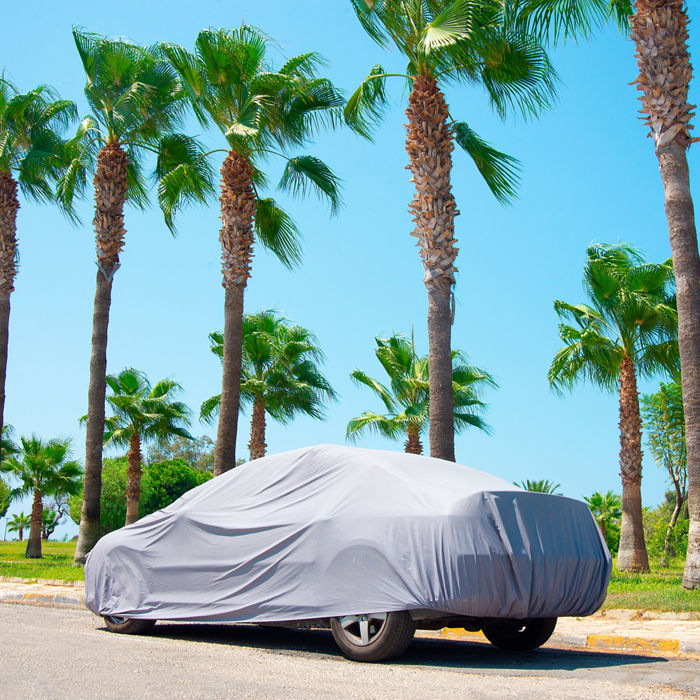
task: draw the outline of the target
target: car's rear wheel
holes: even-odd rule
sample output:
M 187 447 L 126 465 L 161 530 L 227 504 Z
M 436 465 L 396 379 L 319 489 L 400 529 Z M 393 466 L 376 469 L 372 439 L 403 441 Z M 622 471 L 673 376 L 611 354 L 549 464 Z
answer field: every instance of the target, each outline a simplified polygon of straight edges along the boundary
M 493 645 L 504 650 L 525 651 L 536 649 L 545 643 L 551 636 L 556 626 L 557 618 L 539 618 L 526 620 L 504 620 L 485 625 L 482 630 L 484 635 Z
M 331 628 L 334 639 L 344 655 L 353 660 L 369 662 L 375 662 L 397 657 L 407 649 L 415 633 L 415 623 L 407 611 L 344 616 L 331 619 Z
M 119 616 L 103 616 L 107 628 L 112 632 L 123 634 L 145 634 L 149 632 L 157 622 L 155 620 L 132 619 Z

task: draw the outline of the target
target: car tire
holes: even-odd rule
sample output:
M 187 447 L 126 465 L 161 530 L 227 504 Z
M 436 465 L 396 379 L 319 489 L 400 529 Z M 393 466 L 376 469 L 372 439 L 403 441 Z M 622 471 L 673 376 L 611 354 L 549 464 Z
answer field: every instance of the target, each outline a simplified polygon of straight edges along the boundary
M 107 628 L 112 632 L 122 634 L 145 634 L 151 631 L 157 620 L 132 619 L 115 616 L 103 616 Z
M 400 655 L 408 648 L 415 632 L 415 624 L 408 611 L 337 617 L 331 619 L 331 630 L 335 641 L 343 654 L 353 660 L 367 662 L 385 661 Z
M 556 626 L 557 618 L 540 618 L 525 620 L 504 620 L 485 625 L 482 630 L 485 637 L 495 646 L 501 649 L 512 651 L 527 651 L 536 649 L 545 643 L 551 636 Z

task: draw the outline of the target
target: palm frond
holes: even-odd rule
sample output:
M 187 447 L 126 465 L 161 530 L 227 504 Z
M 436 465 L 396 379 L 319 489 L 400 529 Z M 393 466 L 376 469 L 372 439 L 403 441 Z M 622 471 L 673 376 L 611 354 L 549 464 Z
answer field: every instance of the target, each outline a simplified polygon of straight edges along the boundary
M 295 196 L 305 196 L 309 191 L 313 191 L 320 197 L 327 199 L 331 206 L 331 213 L 337 213 L 340 205 L 340 180 L 324 162 L 313 156 L 306 155 L 295 157 L 288 160 L 278 187 L 282 190 L 291 192 Z
M 271 198 L 257 199 L 254 227 L 257 238 L 264 247 L 274 254 L 285 266 L 291 269 L 300 264 L 301 260 L 300 238 L 301 234 L 292 218 Z

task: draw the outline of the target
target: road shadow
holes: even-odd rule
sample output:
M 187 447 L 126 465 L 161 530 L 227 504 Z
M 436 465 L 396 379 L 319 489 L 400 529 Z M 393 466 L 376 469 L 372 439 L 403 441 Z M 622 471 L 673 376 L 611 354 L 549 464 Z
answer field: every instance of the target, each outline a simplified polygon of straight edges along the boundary
M 663 664 L 669 662 L 666 658 L 637 653 L 603 652 L 545 647 L 533 652 L 506 652 L 485 643 L 416 637 L 406 653 L 392 663 L 403 665 L 474 670 L 484 673 L 512 673 L 551 671 L 573 671 L 581 669 L 624 667 L 645 664 Z M 233 645 L 292 655 L 307 654 L 343 659 L 329 630 L 302 630 L 241 624 L 173 623 L 157 623 L 150 636 L 188 641 L 194 643 Z

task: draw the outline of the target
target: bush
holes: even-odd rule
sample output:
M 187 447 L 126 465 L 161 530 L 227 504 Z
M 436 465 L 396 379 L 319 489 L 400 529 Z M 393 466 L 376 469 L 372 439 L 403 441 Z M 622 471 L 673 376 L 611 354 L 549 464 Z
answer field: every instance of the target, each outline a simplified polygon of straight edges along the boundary
M 663 503 L 655 509 L 644 509 L 643 516 L 643 524 L 648 553 L 654 557 L 662 557 L 664 553 L 664 544 L 668 525 L 671 515 L 667 504 Z M 670 557 L 684 556 L 687 550 L 689 522 L 688 518 L 679 516 L 669 538 L 670 548 Z
M 142 481 L 142 493 L 140 501 L 139 513 L 140 517 L 166 507 L 188 491 L 212 478 L 212 474 L 202 470 L 194 468 L 183 460 L 169 460 L 164 462 L 149 464 L 144 470 Z
M 139 518 L 168 506 L 187 491 L 212 478 L 211 473 L 196 469 L 183 460 L 170 460 L 148 465 L 144 468 L 142 478 Z M 124 526 L 126 514 L 126 491 L 128 462 L 126 457 L 103 459 L 101 509 L 100 522 L 103 535 Z M 70 499 L 70 517 L 79 525 L 82 502 L 82 491 Z

